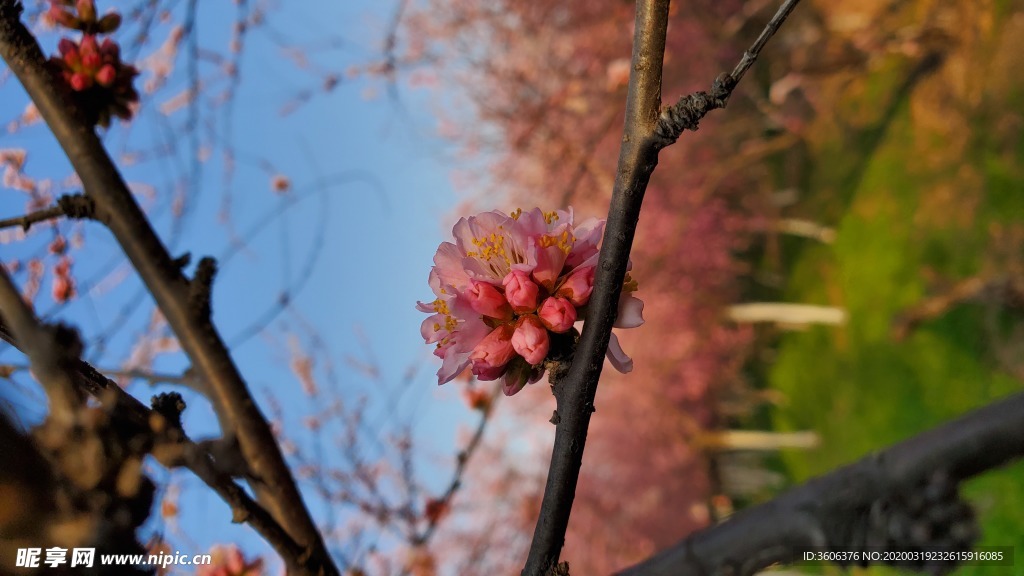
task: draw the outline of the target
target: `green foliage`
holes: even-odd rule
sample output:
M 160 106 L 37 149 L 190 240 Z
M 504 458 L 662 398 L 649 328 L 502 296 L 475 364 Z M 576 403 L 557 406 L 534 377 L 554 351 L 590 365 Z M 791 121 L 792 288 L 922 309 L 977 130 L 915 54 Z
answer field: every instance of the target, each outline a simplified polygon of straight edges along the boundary
M 1024 106 L 1019 76 L 997 99 L 984 100 L 972 108 L 963 105 L 947 131 L 927 122 L 927 113 L 949 109 L 925 84 L 944 82 L 943 78 L 921 77 L 916 88 L 905 89 L 893 75 L 908 75 L 905 68 L 885 64 L 847 93 L 836 114 L 894 105 L 890 114 L 857 114 L 870 120 L 847 124 L 845 131 L 824 133 L 824 121 L 806 180 L 813 184 L 804 202 L 816 213 L 835 214 L 837 238 L 831 246 L 815 246 L 787 252 L 790 273 L 784 299 L 791 302 L 838 305 L 848 310 L 848 324 L 840 328 L 818 328 L 784 335 L 768 377 L 771 386 L 784 393 L 787 402 L 775 409 L 774 424 L 780 430 L 815 430 L 823 436 L 821 450 L 786 453 L 783 459 L 792 482 L 804 481 L 1023 388 L 1021 382 L 1010 377 L 993 362 L 986 321 L 992 305 L 967 300 L 920 324 L 903 341 L 892 337 L 893 318 L 946 285 L 994 269 L 992 227 L 1024 221 L 1024 138 L 1000 136 L 999 125 L 1004 112 Z M 984 533 L 982 544 L 1024 547 L 1024 465 L 1019 463 L 968 482 L 964 489 L 980 514 Z M 1008 574 L 1012 567 L 961 567 L 959 576 Z M 862 573 L 876 575 L 897 573 L 875 567 Z

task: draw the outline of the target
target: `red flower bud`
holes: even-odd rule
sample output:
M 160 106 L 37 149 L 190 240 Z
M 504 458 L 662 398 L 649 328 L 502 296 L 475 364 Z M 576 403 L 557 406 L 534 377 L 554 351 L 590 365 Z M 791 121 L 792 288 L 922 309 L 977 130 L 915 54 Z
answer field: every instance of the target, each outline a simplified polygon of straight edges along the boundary
M 512 270 L 503 280 L 506 296 L 515 311 L 520 313 L 527 312 L 533 312 L 537 308 L 539 287 L 530 277 L 528 273 L 518 270 Z
M 556 294 L 566 298 L 575 306 L 579 307 L 584 305 L 588 302 L 593 289 L 595 270 L 595 266 L 588 266 L 584 268 L 578 268 L 571 273 L 563 282 L 561 286 L 557 289 Z
M 76 5 L 79 19 L 86 22 L 94 22 L 96 19 L 96 8 L 94 0 L 78 0 Z
M 84 91 L 92 86 L 92 78 L 85 74 L 80 72 L 77 72 L 72 74 L 69 81 L 72 87 L 76 91 Z
M 466 290 L 466 295 L 473 310 L 487 317 L 505 320 L 512 319 L 512 309 L 504 297 L 495 287 L 488 283 L 472 279 L 470 287 Z
M 551 331 L 557 333 L 563 333 L 569 330 L 573 325 L 577 318 L 577 313 L 570 301 L 565 298 L 556 296 L 548 298 L 543 302 L 538 310 L 538 314 L 541 323 Z
M 511 340 L 512 345 L 516 352 L 524 358 L 529 365 L 539 365 L 546 357 L 550 347 L 550 339 L 547 331 L 536 316 L 530 315 L 521 318 L 518 322 Z

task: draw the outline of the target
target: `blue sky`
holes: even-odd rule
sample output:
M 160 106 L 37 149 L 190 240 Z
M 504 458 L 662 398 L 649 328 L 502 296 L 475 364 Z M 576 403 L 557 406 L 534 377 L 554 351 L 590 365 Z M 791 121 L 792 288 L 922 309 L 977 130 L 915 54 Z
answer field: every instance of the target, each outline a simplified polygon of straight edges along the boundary
M 431 297 L 426 281 L 434 249 L 450 232 L 457 198 L 449 177 L 454 168 L 450 144 L 434 137 L 433 95 L 400 87 L 401 107 L 394 106 L 380 80 L 344 82 L 330 94 L 318 93 L 306 104 L 284 118 L 278 112 L 300 89 L 317 87 L 317 78 L 295 68 L 259 30 L 249 34 L 235 112 L 234 139 L 239 153 L 231 218 L 239 230 L 249 229 L 267 213 L 280 213 L 252 237 L 247 251 L 232 257 L 218 276 L 214 291 L 214 319 L 229 342 L 300 282 L 309 252 L 322 235 L 322 252 L 293 302 L 302 320 L 282 316 L 292 329 L 306 321 L 321 334 L 344 395 L 369 397 L 368 419 L 388 431 L 387 422 L 409 422 L 426 451 L 421 461 L 427 480 L 439 486 L 447 471 L 436 462 L 439 455 L 453 455 L 456 428 L 473 421 L 454 388 L 438 389 L 434 375 L 437 365 L 418 333 L 422 314 L 413 309 L 416 300 Z M 317 66 L 335 71 L 368 62 L 378 55 L 382 35 L 394 9 L 394 2 L 339 2 L 319 1 L 287 3 L 269 16 L 273 30 L 308 46 L 318 46 L 321 39 L 342 38 L 341 48 L 310 53 Z M 151 307 L 147 299 L 123 318 L 119 314 L 140 295 L 137 282 L 130 278 L 105 294 L 86 294 L 65 308 L 52 305 L 45 281 L 39 311 L 80 326 L 86 340 L 114 326 L 105 348 L 89 347 L 90 358 L 100 366 L 116 366 L 144 326 Z M 268 389 L 281 401 L 288 415 L 286 426 L 298 426 L 299 417 L 318 407 L 305 396 L 288 370 L 286 340 L 256 335 L 232 350 L 258 399 Z M 249 528 L 231 525 L 229 510 L 185 473 L 175 473 L 185 489 L 179 533 L 167 532 L 171 542 L 200 549 L 217 542 L 238 542 L 253 553 L 265 548 Z M 188 250 L 195 257 L 225 254 L 229 236 L 217 216 L 223 192 L 223 167 L 216 151 L 202 167 L 198 202 L 174 245 L 176 254 Z M 185 145 L 175 155 L 125 168 L 127 179 L 155 186 L 158 196 L 155 223 L 168 241 L 174 226 L 164 206 L 173 193 L 176 177 L 192 163 Z M 30 154 L 26 172 L 32 177 L 64 179 L 71 171 L 44 128 L 38 126 L 0 136 L 0 148 L 26 148 Z M 151 100 L 129 132 L 117 127 L 106 138 L 115 155 L 167 137 L 166 123 L 181 123 L 184 111 L 163 120 L 155 107 L 183 85 L 179 77 Z M 87 280 L 109 272 L 118 255 L 112 240 L 98 225 L 84 225 L 85 249 L 74 254 L 76 276 Z M 201 44 L 223 48 L 235 7 L 231 3 L 202 3 L 197 27 Z M 285 211 L 280 197 L 271 192 L 268 173 L 258 167 L 257 158 L 267 159 L 293 183 L 292 195 L 310 197 Z M 193 396 L 185 417 L 187 431 L 198 439 L 216 432 L 209 406 Z M 41 228 L 26 244 L 0 246 L 0 258 L 6 261 L 36 253 L 53 233 Z M 26 104 L 19 87 L 9 79 L 0 91 L 0 107 L 5 121 L 17 116 Z M 0 218 L 23 213 L 25 194 L 0 188 Z M 379 381 L 368 378 L 346 365 L 347 356 L 376 361 L 382 372 Z M 9 401 L 29 421 L 40 407 L 7 390 L 0 397 Z M 175 355 L 159 359 L 157 368 L 171 373 L 188 365 Z M 145 401 L 157 390 L 136 382 L 129 390 Z M 17 354 L 0 350 L 0 362 L 21 362 Z M 410 367 L 417 367 L 407 389 L 400 384 Z M 55 38 L 43 38 L 44 49 L 53 50 Z M 328 187 L 317 185 L 326 179 L 336 184 Z M 379 96 L 368 100 L 368 88 Z M 281 334 L 274 323 L 268 332 Z

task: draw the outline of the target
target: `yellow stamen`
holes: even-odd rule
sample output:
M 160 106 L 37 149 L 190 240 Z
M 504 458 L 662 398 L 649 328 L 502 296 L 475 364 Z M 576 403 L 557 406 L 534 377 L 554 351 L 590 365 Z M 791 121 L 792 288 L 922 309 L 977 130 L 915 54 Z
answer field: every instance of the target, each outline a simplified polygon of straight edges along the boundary
M 634 292 L 638 291 L 638 282 L 627 272 L 624 279 L 623 286 L 623 291 L 628 293 L 629 292 Z

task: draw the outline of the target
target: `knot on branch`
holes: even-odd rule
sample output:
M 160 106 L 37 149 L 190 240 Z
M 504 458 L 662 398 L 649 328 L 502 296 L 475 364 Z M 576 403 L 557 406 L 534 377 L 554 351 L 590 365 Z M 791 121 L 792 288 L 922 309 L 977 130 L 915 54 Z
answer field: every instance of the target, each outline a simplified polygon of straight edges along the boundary
M 204 257 L 198 262 L 194 277 L 190 284 L 188 299 L 190 308 L 200 319 L 209 320 L 211 312 L 211 297 L 213 280 L 217 270 L 217 265 L 215 259 L 208 257 Z
M 944 472 L 936 472 L 924 482 L 907 490 L 896 492 L 873 502 L 852 534 L 853 541 L 848 543 L 832 541 L 845 549 L 859 549 L 897 552 L 935 550 L 957 552 L 970 550 L 980 534 L 973 509 L 960 497 L 957 484 Z M 946 574 L 957 566 L 951 562 L 926 562 L 922 554 L 914 560 L 909 559 L 884 563 L 890 565 L 933 574 Z M 866 566 L 866 560 L 859 565 Z
M 151 404 L 153 411 L 162 416 L 166 421 L 167 425 L 174 429 L 182 429 L 181 416 L 187 405 L 181 395 L 175 392 L 157 394 L 151 398 Z
M 552 566 L 546 571 L 545 576 L 570 576 L 569 567 L 569 562 L 563 561 Z
M 731 93 L 736 84 L 735 78 L 724 72 L 716 78 L 709 92 L 701 91 L 681 97 L 677 103 L 665 109 L 661 114 L 654 131 L 655 144 L 661 149 L 672 144 L 677 140 L 684 130 L 696 131 L 700 120 L 709 112 L 715 109 L 724 108 Z
M 70 218 L 77 219 L 92 219 L 95 214 L 95 203 L 93 199 L 83 194 L 62 195 L 58 200 L 57 203 L 63 214 Z
M 191 252 L 186 252 L 181 255 L 173 259 L 173 265 L 179 269 L 183 269 L 189 265 L 191 261 Z

